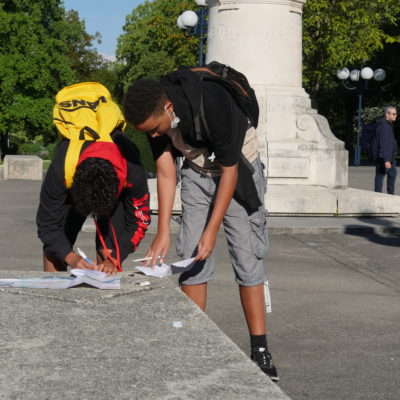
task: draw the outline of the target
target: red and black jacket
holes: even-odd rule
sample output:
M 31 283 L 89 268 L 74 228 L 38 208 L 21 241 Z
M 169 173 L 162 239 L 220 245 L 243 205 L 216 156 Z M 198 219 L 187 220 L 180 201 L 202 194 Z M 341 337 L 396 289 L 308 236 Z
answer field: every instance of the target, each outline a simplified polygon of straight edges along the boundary
M 106 246 L 113 249 L 118 248 L 121 262 L 131 253 L 136 250 L 145 233 L 150 222 L 149 195 L 145 170 L 141 165 L 130 161 L 133 157 L 129 157 L 129 152 L 132 151 L 129 147 L 130 142 L 122 133 L 117 131 L 112 136 L 117 146 L 113 143 L 99 142 L 93 142 L 89 141 L 84 144 L 78 163 L 89 157 L 100 157 L 109 160 L 113 165 L 119 180 L 119 201 L 123 203 L 124 217 L 119 226 L 112 227 L 112 229 L 102 221 L 98 224 L 98 235 Z M 50 253 L 62 261 L 72 250 L 72 246 L 66 234 L 65 215 L 70 204 L 69 191 L 66 187 L 64 175 L 64 163 L 69 141 L 63 141 L 58 148 L 55 156 L 47 172 L 41 189 L 40 200 L 36 221 L 38 228 L 38 235 L 44 244 L 44 251 Z M 112 233 L 117 231 L 117 235 Z

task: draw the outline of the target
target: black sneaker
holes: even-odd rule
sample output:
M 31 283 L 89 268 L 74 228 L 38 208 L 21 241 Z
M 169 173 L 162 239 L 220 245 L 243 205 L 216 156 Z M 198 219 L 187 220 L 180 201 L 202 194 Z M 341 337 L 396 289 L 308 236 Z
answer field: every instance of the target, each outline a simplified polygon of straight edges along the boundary
M 265 374 L 270 377 L 271 380 L 275 381 L 279 381 L 279 379 L 276 368 L 272 362 L 272 357 L 266 348 L 262 347 L 256 347 L 251 349 L 251 360 L 254 361 Z

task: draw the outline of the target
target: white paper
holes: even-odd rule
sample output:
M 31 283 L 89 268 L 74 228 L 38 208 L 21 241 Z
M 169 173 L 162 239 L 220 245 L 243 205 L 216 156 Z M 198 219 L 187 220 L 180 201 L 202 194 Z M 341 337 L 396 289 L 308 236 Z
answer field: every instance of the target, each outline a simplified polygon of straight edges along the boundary
M 184 260 L 175 262 L 171 264 L 171 266 L 163 263 L 155 266 L 153 269 L 151 266 L 135 266 L 136 270 L 148 276 L 151 276 L 161 278 L 170 276 L 174 274 L 179 274 L 188 270 L 193 266 L 194 258 Z
M 171 273 L 174 274 L 182 273 L 192 268 L 195 257 L 191 258 L 175 262 L 172 264 L 171 265 Z
M 120 289 L 120 277 L 108 276 L 103 272 L 91 270 L 73 269 L 71 271 L 72 276 L 67 277 L 59 276 L 47 276 L 39 278 L 2 279 L 0 279 L 0 287 L 38 288 L 59 289 L 66 289 L 84 283 L 102 289 Z
M 160 264 L 162 265 L 157 265 L 153 268 L 148 266 L 147 267 L 141 266 L 136 266 L 135 269 L 144 274 L 148 276 L 151 276 L 161 278 L 165 277 L 170 276 L 172 275 L 170 266 L 166 264 Z

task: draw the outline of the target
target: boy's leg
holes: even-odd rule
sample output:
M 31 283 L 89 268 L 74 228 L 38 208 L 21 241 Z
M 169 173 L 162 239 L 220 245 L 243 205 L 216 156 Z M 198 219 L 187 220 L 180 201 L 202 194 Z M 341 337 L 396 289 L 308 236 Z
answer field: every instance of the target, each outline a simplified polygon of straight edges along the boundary
M 264 284 L 260 284 L 260 285 L 248 287 L 239 285 L 240 296 L 242 305 L 246 319 L 250 335 L 262 335 L 266 334 L 266 318 L 265 307 L 264 288 Z
M 250 335 L 251 353 L 251 359 L 273 380 L 279 380 L 276 369 L 272 362 L 272 357 L 268 349 L 266 333 L 266 317 L 264 287 L 264 283 L 267 279 L 265 271 L 264 258 L 268 248 L 268 242 L 266 222 L 266 212 L 263 206 L 251 215 L 233 198 L 223 222 L 232 264 L 235 270 L 236 278 L 239 288 L 242 305 Z M 253 176 L 260 199 L 264 200 L 265 188 L 265 179 L 261 162 L 258 158 L 253 164 L 255 170 Z
M 185 162 L 181 170 L 182 187 L 181 188 L 181 197 L 183 214 L 180 231 L 176 245 L 178 255 L 184 259 L 192 257 L 197 253 L 197 244 L 206 225 L 210 214 L 212 197 L 215 192 L 215 183 L 212 178 L 202 175 L 194 170 Z M 183 292 L 204 311 L 206 307 L 207 287 L 207 282 L 212 279 L 214 267 L 214 253 L 208 259 L 197 263 L 188 271 L 182 274 L 179 281 Z
M 203 311 L 205 311 L 206 306 L 207 290 L 207 283 L 203 283 L 203 284 L 194 285 L 190 285 L 182 284 L 181 286 L 181 290 Z

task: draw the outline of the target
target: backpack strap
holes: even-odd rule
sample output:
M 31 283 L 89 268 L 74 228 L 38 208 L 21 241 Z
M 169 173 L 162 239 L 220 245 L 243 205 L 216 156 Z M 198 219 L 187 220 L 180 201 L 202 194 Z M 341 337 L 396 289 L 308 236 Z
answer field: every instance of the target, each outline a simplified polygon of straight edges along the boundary
M 203 93 L 201 90 L 200 104 L 199 111 L 197 115 L 195 116 L 194 120 L 195 130 L 195 134 L 196 140 L 201 141 L 205 139 L 209 143 L 211 143 L 212 138 L 208 124 L 206 120 L 204 108 Z M 204 136 L 202 133 L 201 124 L 203 127 Z
M 85 132 L 89 133 L 93 138 L 94 140 L 98 140 L 100 139 L 100 135 L 93 129 L 87 126 L 84 126 L 80 131 L 79 136 L 79 140 L 85 140 Z
M 74 176 L 77 163 L 78 163 L 82 148 L 85 142 L 84 140 L 70 140 L 65 158 L 64 167 L 64 174 L 66 187 L 69 188 L 72 186 L 73 176 Z

